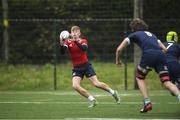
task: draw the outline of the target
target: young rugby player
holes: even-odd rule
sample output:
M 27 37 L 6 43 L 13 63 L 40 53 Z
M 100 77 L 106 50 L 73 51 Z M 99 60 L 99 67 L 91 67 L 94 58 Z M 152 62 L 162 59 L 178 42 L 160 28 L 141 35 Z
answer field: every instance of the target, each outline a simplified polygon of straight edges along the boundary
M 164 42 L 165 47 L 166 45 L 167 50 L 168 50 L 166 54 L 167 62 L 168 69 L 169 71 L 169 75 L 171 80 L 178 88 L 180 91 L 180 65 L 179 61 L 180 55 L 180 44 L 178 42 L 178 36 L 176 32 L 174 31 L 170 31 L 167 33 L 166 40 L 168 42 Z
M 80 38 L 81 33 L 80 29 L 81 28 L 77 26 L 73 26 L 71 29 L 71 38 L 67 40 L 60 39 L 61 53 L 64 54 L 65 50 L 68 50 L 73 64 L 72 75 L 72 85 L 75 90 L 81 95 L 85 97 L 90 101 L 90 105 L 89 108 L 96 106 L 97 104 L 96 100 L 92 94 L 91 94 L 84 88 L 80 84 L 84 76 L 84 75 L 88 78 L 89 78 L 92 83 L 95 87 L 99 88 L 108 92 L 113 96 L 117 103 L 121 102 L 120 101 L 120 98 L 117 91 L 112 89 L 106 84 L 102 82 L 99 81 L 93 68 L 91 64 L 88 60 L 86 53 L 86 51 L 88 48 L 88 41 L 85 39 Z
M 142 50 L 142 56 L 139 64 L 137 68 L 136 79 L 141 93 L 142 93 L 144 100 L 144 105 L 142 109 L 139 111 L 142 113 L 146 112 L 152 109 L 152 105 L 149 97 L 148 92 L 147 86 L 145 82 L 145 78 L 149 71 L 153 68 L 155 69 L 155 70 L 159 75 L 161 81 L 164 86 L 175 95 L 177 96 L 180 101 L 180 92 L 174 84 L 173 85 L 169 78 L 166 60 L 165 54 L 162 52 L 162 48 L 165 51 L 167 51 L 166 47 L 159 41 L 155 35 L 148 31 L 147 32 L 148 26 L 142 19 L 137 18 L 133 20 L 130 25 L 133 33 L 129 34 L 122 42 L 117 48 L 116 53 L 116 63 L 117 65 L 122 64 L 121 60 L 120 60 L 119 56 L 122 51 L 128 44 L 132 43 L 136 43 Z

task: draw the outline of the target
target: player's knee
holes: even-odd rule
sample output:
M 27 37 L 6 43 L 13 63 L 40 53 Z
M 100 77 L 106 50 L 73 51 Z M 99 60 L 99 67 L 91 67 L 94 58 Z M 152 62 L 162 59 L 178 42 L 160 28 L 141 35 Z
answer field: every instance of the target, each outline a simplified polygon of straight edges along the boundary
M 81 85 L 73 84 L 72 87 L 73 89 L 78 90 L 80 86 Z
M 76 85 L 72 85 L 73 90 L 74 89 L 77 89 L 77 86 Z
M 146 76 L 146 73 L 144 73 L 138 69 L 137 68 L 136 76 L 136 80 L 144 80 Z
M 165 88 L 169 88 L 170 87 L 172 83 L 169 81 L 165 81 L 164 83 L 163 81 L 163 85 Z
M 169 81 L 170 81 L 169 75 L 168 72 L 164 72 L 166 73 L 160 73 L 159 76 L 162 83 Z
M 136 80 L 144 80 L 145 78 L 145 76 L 140 75 L 136 75 Z

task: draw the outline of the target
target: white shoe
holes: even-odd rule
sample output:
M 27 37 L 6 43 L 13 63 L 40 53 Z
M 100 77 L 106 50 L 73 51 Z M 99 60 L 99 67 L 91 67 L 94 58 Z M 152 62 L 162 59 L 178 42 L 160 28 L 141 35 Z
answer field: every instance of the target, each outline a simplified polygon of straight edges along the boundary
M 114 94 L 113 95 L 114 99 L 115 99 L 117 104 L 121 103 L 120 102 L 120 97 L 117 91 L 115 90 Z
M 97 102 L 95 98 L 94 100 L 90 101 L 90 105 L 87 107 L 90 108 L 97 106 Z

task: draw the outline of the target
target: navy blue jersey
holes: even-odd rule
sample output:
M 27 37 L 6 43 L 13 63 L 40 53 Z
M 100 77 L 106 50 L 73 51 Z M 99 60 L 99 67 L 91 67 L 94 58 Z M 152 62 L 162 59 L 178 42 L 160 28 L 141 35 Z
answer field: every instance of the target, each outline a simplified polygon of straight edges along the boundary
M 155 50 L 155 51 L 158 50 L 158 51 L 162 49 L 160 47 L 158 41 L 158 40 L 156 36 L 150 32 L 146 31 L 136 31 L 138 32 L 131 33 L 128 37 L 130 40 L 130 42 L 134 42 L 135 43 L 141 48 L 143 52 L 149 51 L 150 49 L 150 51 Z
M 138 31 L 133 33 L 132 33 L 126 38 L 125 39 L 128 43 L 133 42 L 137 44 L 142 50 L 143 52 L 140 62 L 138 66 L 138 74 L 142 74 L 145 77 L 152 68 L 154 68 L 157 73 L 161 76 L 168 74 L 167 64 L 165 55 L 162 51 L 161 49 L 158 41 L 159 41 L 155 35 L 147 31 Z M 169 81 L 169 77 L 167 75 L 166 79 L 165 79 L 161 77 L 161 80 L 162 82 Z
M 178 62 L 178 60 L 180 56 L 180 44 L 176 44 L 173 42 L 167 42 L 163 43 L 166 47 L 168 50 L 166 54 L 167 62 L 171 62 L 174 61 Z

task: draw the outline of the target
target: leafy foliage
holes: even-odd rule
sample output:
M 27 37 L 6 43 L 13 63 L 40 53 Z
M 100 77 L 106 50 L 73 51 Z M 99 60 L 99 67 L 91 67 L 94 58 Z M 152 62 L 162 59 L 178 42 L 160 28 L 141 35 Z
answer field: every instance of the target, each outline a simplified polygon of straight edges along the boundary
M 93 59 L 108 60 L 112 60 L 114 57 L 114 53 L 117 45 L 119 44 L 123 37 L 129 33 L 129 29 L 128 25 L 130 21 L 133 17 L 133 0 L 126 0 L 122 1 L 118 0 L 74 0 L 9 0 L 8 5 L 9 9 L 8 10 L 10 25 L 9 29 L 10 47 L 10 63 L 41 63 L 52 62 L 55 52 L 58 56 L 58 59 L 63 59 L 67 57 L 59 55 L 58 46 L 58 38 L 60 31 L 65 29 L 69 30 L 73 25 L 79 25 L 82 29 L 83 36 L 89 40 L 89 49 L 88 53 L 89 57 Z M 144 0 L 144 9 L 143 14 L 145 21 L 150 25 L 150 30 L 158 36 L 162 40 L 164 40 L 166 33 L 170 30 L 180 31 L 179 9 L 179 0 L 156 0 L 152 2 L 151 0 Z M 131 46 L 128 55 L 129 60 L 133 60 L 133 46 Z M 0 45 L 0 49 L 2 53 L 3 50 L 3 38 L 1 38 Z M 0 31 L 0 36 L 3 36 L 3 31 Z M 0 9 L 2 9 L 2 3 L 0 3 Z M 2 16 L 0 17 L 0 21 L 2 21 Z M 1 10 L 0 13 L 2 14 L 3 10 Z M 2 27 L 1 23 L 0 25 L 1 29 Z

